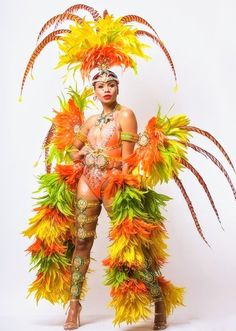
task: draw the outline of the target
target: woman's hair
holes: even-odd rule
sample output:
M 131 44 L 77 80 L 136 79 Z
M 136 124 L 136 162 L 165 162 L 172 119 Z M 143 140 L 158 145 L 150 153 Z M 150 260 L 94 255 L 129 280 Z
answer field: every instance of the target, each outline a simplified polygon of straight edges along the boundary
M 113 81 L 113 80 L 117 82 L 117 84 L 119 84 L 119 80 L 117 75 L 113 72 L 111 70 L 105 69 L 107 70 L 100 70 L 97 74 L 96 73 L 92 79 L 92 85 L 94 86 L 96 82 L 104 82 Z

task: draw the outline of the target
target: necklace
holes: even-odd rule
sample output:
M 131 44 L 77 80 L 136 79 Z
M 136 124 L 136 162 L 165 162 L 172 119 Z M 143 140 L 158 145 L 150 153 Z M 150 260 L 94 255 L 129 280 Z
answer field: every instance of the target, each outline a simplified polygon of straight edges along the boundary
M 113 119 L 113 115 L 114 111 L 118 108 L 119 104 L 114 105 L 116 106 L 109 112 L 110 113 L 104 114 L 104 109 L 103 111 L 100 115 L 96 121 L 95 125 L 98 126 L 99 126 L 100 130 L 102 128 L 104 124 L 106 124 L 111 120 Z

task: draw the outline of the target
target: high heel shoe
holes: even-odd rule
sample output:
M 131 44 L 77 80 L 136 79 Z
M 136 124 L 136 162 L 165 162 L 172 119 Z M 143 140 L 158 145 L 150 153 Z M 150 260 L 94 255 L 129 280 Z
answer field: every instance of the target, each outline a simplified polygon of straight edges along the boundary
M 79 328 L 80 324 L 80 313 L 82 308 L 80 303 L 79 300 L 80 299 L 71 299 L 70 302 L 68 314 L 66 321 L 64 324 L 64 330 L 73 330 Z
M 159 297 L 155 303 L 155 312 L 154 321 L 153 330 L 163 330 L 167 328 L 166 314 L 165 309 L 165 305 L 162 297 Z

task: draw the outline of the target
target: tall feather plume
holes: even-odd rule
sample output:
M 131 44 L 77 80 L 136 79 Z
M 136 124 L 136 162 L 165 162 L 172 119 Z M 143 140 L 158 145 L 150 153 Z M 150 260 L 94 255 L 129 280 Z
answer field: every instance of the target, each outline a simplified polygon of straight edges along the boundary
M 23 77 L 21 86 L 20 95 L 22 95 L 23 90 L 25 82 L 29 72 L 33 66 L 36 59 L 46 45 L 53 41 L 60 40 L 61 38 L 60 34 L 67 32 L 67 33 L 71 31 L 70 30 L 62 29 L 60 30 L 58 30 L 51 33 L 43 39 L 40 43 L 35 49 L 32 54 L 27 64 Z
M 182 127 L 182 128 L 189 131 L 198 133 L 206 137 L 214 143 L 222 153 L 234 171 L 236 173 L 235 169 L 231 160 L 227 153 L 223 147 L 219 142 L 213 135 L 208 132 L 197 127 L 190 126 L 189 126 Z
M 57 26 L 61 23 L 67 20 L 74 21 L 78 23 L 80 23 L 84 20 L 78 16 L 73 14 L 67 13 L 62 13 L 64 14 L 60 14 L 53 17 L 46 22 L 41 29 L 37 38 L 37 44 L 39 40 L 44 32 L 48 29 L 56 22 L 57 24 Z
M 183 159 L 181 159 L 181 163 L 188 169 L 192 172 L 199 182 L 203 188 L 207 195 L 213 209 L 222 228 L 223 230 L 222 224 L 220 220 L 219 214 L 212 197 L 210 192 L 207 186 L 207 185 L 204 180 L 200 174 L 187 160 Z
M 77 4 L 68 8 L 63 12 L 66 13 L 74 13 L 80 10 L 84 10 L 90 13 L 92 16 L 94 20 L 95 21 L 99 21 L 97 20 L 101 19 L 101 16 L 98 11 L 94 9 L 94 8 L 84 4 Z
M 160 39 L 156 31 L 151 25 L 151 24 L 146 21 L 146 20 L 139 16 L 135 15 L 125 15 L 127 16 L 123 16 L 121 20 L 122 23 L 125 24 L 132 22 L 134 22 L 134 21 L 147 26 L 156 34 L 159 39 Z
M 171 67 L 175 78 L 175 81 L 177 81 L 177 78 L 175 68 L 172 60 L 170 55 L 168 51 L 161 40 L 155 36 L 148 32 L 143 30 L 138 30 L 136 33 L 137 36 L 146 36 L 152 39 L 152 41 L 158 44 L 161 48 L 166 56 Z
M 194 144 L 190 143 L 186 143 L 187 146 L 198 152 L 207 157 L 219 168 L 226 178 L 230 186 L 234 196 L 234 197 L 236 201 L 236 190 L 228 173 L 224 167 L 221 163 L 214 155 L 202 148 Z
M 51 165 L 47 163 L 49 148 L 49 146 L 53 138 L 55 130 L 55 126 L 56 125 L 52 124 L 44 140 L 42 147 L 43 150 L 44 148 L 45 162 L 47 174 L 51 172 Z
M 208 246 L 210 247 L 210 246 L 206 240 L 203 234 L 200 224 L 198 220 L 198 218 L 194 209 L 191 201 L 180 179 L 175 175 L 173 177 L 177 185 L 180 189 L 183 195 L 183 196 L 187 203 L 188 207 L 190 211 L 196 227 L 201 237 Z

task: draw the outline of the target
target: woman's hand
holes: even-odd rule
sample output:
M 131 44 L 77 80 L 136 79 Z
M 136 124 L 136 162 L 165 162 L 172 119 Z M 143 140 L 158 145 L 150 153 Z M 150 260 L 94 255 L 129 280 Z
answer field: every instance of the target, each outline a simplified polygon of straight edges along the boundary
M 79 150 L 75 148 L 73 148 L 75 149 L 70 152 L 70 156 L 73 162 L 75 162 L 80 160 L 84 157 L 79 153 Z

